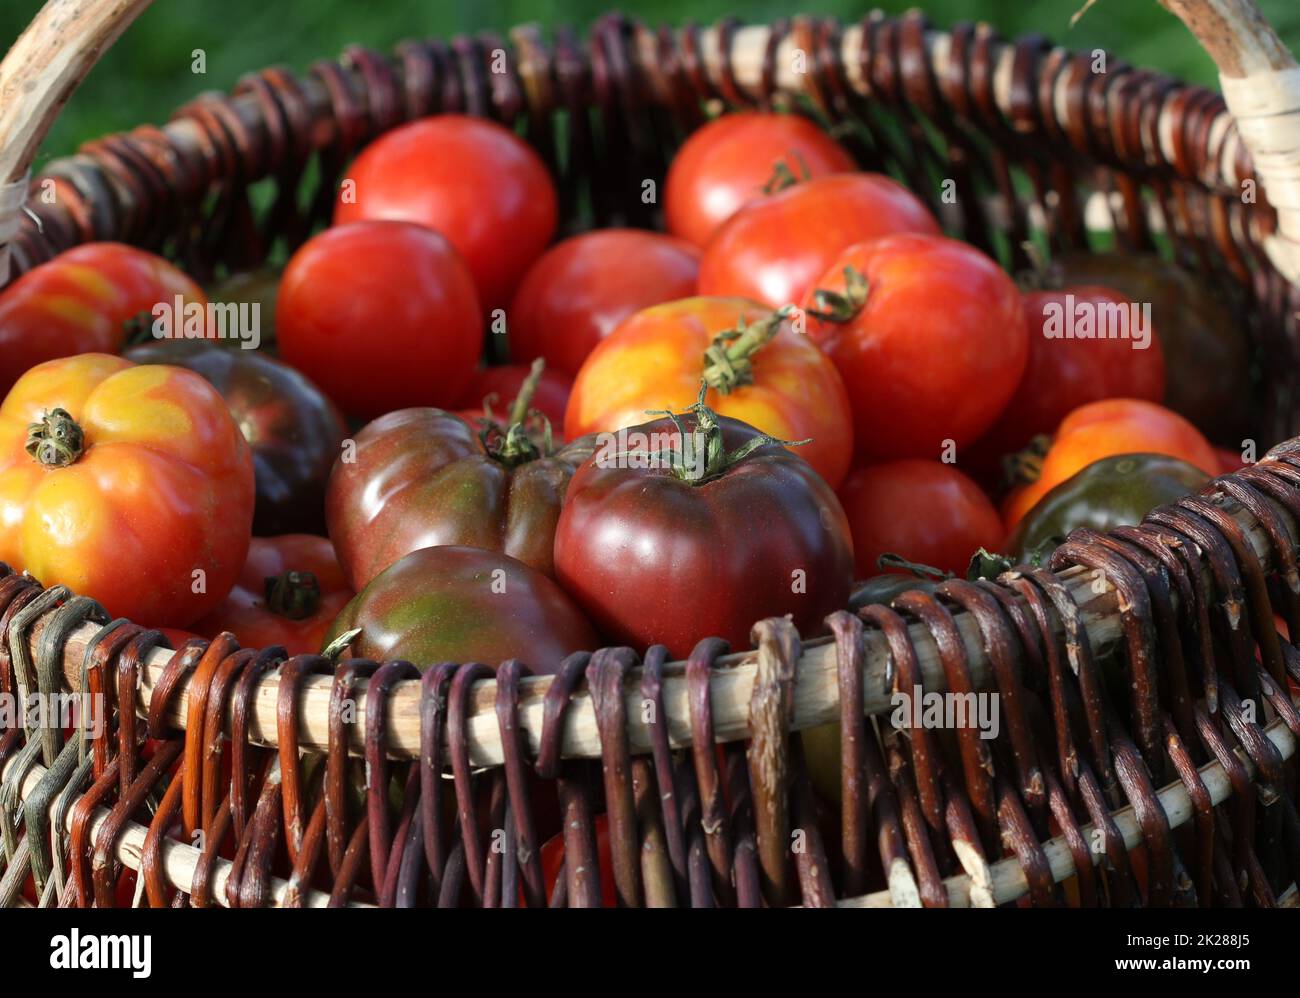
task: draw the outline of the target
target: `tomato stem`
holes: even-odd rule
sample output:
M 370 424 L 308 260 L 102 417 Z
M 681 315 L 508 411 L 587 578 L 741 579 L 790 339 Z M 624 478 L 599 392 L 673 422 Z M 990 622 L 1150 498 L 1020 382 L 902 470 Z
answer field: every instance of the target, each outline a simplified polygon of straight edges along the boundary
M 811 179 L 811 172 L 801 153 L 796 150 L 791 150 L 788 155 L 796 161 L 799 173 L 790 167 L 787 158 L 780 158 L 774 162 L 772 175 L 763 187 L 763 193 L 767 195 L 773 194 L 807 180 Z
M 544 358 L 538 357 L 532 363 L 529 374 L 521 385 L 519 393 L 513 403 L 508 421 L 511 426 L 525 422 L 545 368 Z
M 319 609 L 321 594 L 319 582 L 314 573 L 290 570 L 265 579 L 265 595 L 267 607 L 274 613 L 291 620 L 302 620 L 312 616 Z
M 1045 434 L 1039 434 L 1034 437 L 1026 447 L 1019 451 L 1005 456 L 1002 460 L 1004 483 L 1007 488 L 1032 484 L 1040 478 L 1044 461 L 1051 444 L 1051 437 Z
M 81 457 L 85 449 L 85 439 L 83 430 L 65 409 L 55 408 L 44 413 L 39 421 L 29 425 L 25 449 L 32 458 L 47 468 L 60 468 L 70 466 Z
M 856 268 L 849 266 L 844 268 L 845 288 L 843 293 L 825 289 L 816 289 L 813 294 L 813 307 L 808 310 L 809 314 L 824 321 L 839 324 L 845 324 L 855 319 L 865 306 L 869 293 L 869 286 L 866 276 Z
M 725 396 L 736 388 L 753 382 L 752 359 L 757 352 L 775 337 L 781 325 L 794 311 L 794 306 L 785 306 L 759 321 L 746 325 L 742 316 L 734 329 L 724 330 L 716 335 L 704 355 L 703 382 Z
M 493 414 L 491 405 L 496 396 L 494 392 L 483 399 L 485 419 L 479 421 L 482 426 L 479 436 L 485 451 L 489 456 L 511 469 L 553 453 L 553 431 L 549 420 L 544 414 L 530 407 L 545 368 L 545 359 L 538 357 L 531 366 L 530 373 L 522 384 L 518 396 L 512 403 L 507 423 L 503 424 Z M 528 425 L 530 418 L 538 420 L 542 429 L 543 439 L 540 446 L 528 435 Z

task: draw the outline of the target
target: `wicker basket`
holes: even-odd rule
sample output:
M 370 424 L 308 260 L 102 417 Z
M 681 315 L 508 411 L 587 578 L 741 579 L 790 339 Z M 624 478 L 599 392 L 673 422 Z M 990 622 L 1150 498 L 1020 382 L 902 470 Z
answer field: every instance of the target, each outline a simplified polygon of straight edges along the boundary
M 1300 726 L 1287 681 L 1300 679 L 1300 653 L 1276 633 L 1275 614 L 1300 635 L 1300 441 L 1290 441 L 1240 472 L 1109 536 L 1078 531 L 1045 569 L 1008 573 L 996 582 L 958 583 L 827 619 L 831 637 L 805 641 L 782 619 L 755 624 L 756 651 L 736 655 L 705 638 L 685 664 L 615 648 L 570 657 L 556 677 L 530 677 L 524 664 L 415 667 L 241 650 L 229 635 L 170 651 L 160 633 L 105 619 L 97 605 L 5 569 L 0 582 L 0 684 L 6 692 L 66 688 L 111 694 L 126 722 L 81 744 L 48 730 L 0 732 L 4 846 L 0 904 L 18 904 L 30 870 L 40 904 L 112 906 L 121 865 L 137 869 L 149 906 L 598 905 L 603 897 L 594 816 L 607 815 L 614 892 L 621 904 L 715 906 L 1296 905 L 1300 852 L 1295 753 Z M 748 106 L 802 101 L 841 126 L 861 164 L 908 178 L 958 235 L 1014 264 L 1032 228 L 1056 249 L 1087 249 L 1099 215 L 1126 249 L 1162 247 L 1233 302 L 1265 363 L 1255 435 L 1271 442 L 1300 431 L 1294 388 L 1300 203 L 1286 128 L 1254 128 L 1295 91 L 1292 60 L 1246 0 L 1166 0 L 1211 48 L 1242 111 L 1240 129 L 1217 94 L 1110 61 L 1107 70 L 1034 37 L 1007 44 L 982 25 L 933 31 L 920 16 L 869 16 L 853 27 L 802 17 L 770 26 L 659 30 L 611 14 L 582 41 L 564 30 L 401 44 L 393 58 L 356 48 L 300 77 L 278 68 L 246 77 L 231 96 L 205 94 L 168 123 L 94 141 L 31 181 L 30 215 L 0 222 L 17 273 L 87 239 L 116 239 L 163 251 L 200 277 L 246 268 L 299 243 L 326 219 L 340 171 L 365 141 L 410 119 L 448 109 L 485 115 L 520 129 L 555 171 L 568 227 L 655 223 L 655 210 L 627 187 L 663 175 L 670 153 L 713 101 Z M 149 0 L 52 0 L 0 69 L 0 178 L 21 180 L 49 121 L 87 69 Z M 892 688 L 997 691 L 1006 720 L 996 741 L 876 726 Z M 814 795 L 795 731 L 828 722 L 842 724 L 842 807 L 833 813 Z M 535 807 L 558 798 L 567 862 L 548 898 L 539 862 Z M 1102 693 L 1098 663 L 1113 655 L 1131 680 L 1127 704 Z M 1278 207 L 1242 201 L 1255 162 Z M 958 211 L 941 203 L 933 177 L 953 177 L 964 192 Z M 356 756 L 365 760 L 364 804 L 354 798 Z M 507 53 L 507 72 L 489 70 L 497 49 Z

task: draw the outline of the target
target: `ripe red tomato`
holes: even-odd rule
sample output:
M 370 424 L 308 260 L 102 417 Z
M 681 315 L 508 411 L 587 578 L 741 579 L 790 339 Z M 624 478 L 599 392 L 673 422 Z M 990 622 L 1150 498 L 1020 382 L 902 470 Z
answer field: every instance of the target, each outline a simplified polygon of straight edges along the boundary
M 297 251 L 286 268 L 277 303 L 277 338 L 282 357 L 309 377 L 351 416 L 367 418 L 411 405 L 453 406 L 473 372 L 482 347 L 482 315 L 471 274 L 446 238 L 423 226 L 402 222 L 374 221 L 336 227 L 314 237 Z
M 402 220 L 428 226 L 446 237 L 469 266 L 485 309 L 504 307 L 523 274 L 550 242 L 558 220 L 558 196 L 545 164 L 529 146 L 502 125 L 477 117 L 443 114 L 414 122 L 389 132 L 370 144 L 357 158 L 339 192 L 334 215 L 335 224 L 371 219 Z
M 804 634 L 819 632 L 825 615 L 846 604 L 852 579 L 852 548 L 844 512 L 830 487 L 800 457 L 767 441 L 751 427 L 698 406 L 693 412 L 640 425 L 584 463 L 573 477 L 557 526 L 554 549 L 556 577 L 609 639 L 643 649 L 663 642 L 674 657 L 685 657 L 700 638 L 716 634 L 737 650 L 750 647 L 750 628 L 758 619 L 789 614 Z
M 888 177 L 868 172 L 828 176 L 800 183 L 747 205 L 727 222 L 704 249 L 699 278 L 700 295 L 746 297 L 777 307 L 801 302 L 841 253 L 852 245 L 896 233 L 909 232 L 939 235 L 939 226 L 923 203 L 904 187 Z
M 1075 312 L 1109 324 L 1117 309 L 1127 309 L 1134 304 L 1119 292 L 1096 285 L 1027 292 L 1023 297 L 1026 325 L 1029 332 L 1029 360 L 1016 392 L 980 445 L 998 456 L 1022 449 L 1035 435 L 1053 433 L 1062 419 L 1077 407 L 1107 398 L 1137 398 L 1159 403 L 1164 398 L 1165 362 L 1157 332 L 1149 328 L 1145 347 L 1138 347 L 1139 340 L 1128 338 L 1070 338 L 1054 335 L 1059 317 Z
M 322 650 L 326 632 L 354 594 L 347 583 L 329 540 L 308 534 L 293 534 L 253 539 L 245 565 L 237 583 L 223 603 L 193 627 L 198 634 L 211 639 L 225 630 L 236 634 L 243 646 L 261 648 L 283 644 L 289 655 L 314 654 Z
M 794 333 L 778 313 L 745 299 L 694 297 L 646 309 L 626 319 L 593 353 L 577 376 L 566 415 L 565 429 L 574 437 L 643 423 L 647 410 L 678 410 L 690 406 L 699 395 L 702 376 L 710 386 L 705 400 L 715 412 L 743 421 L 780 440 L 809 441 L 795 449 L 834 489 L 847 473 L 853 449 L 851 413 L 844 386 L 831 361 L 805 337 Z
M 30 572 L 48 586 L 62 584 L 101 603 L 113 616 L 124 616 L 144 626 L 186 627 L 220 602 L 238 577 L 248 549 L 254 505 L 254 472 L 249 448 L 218 392 L 197 373 L 173 366 L 135 365 L 120 356 L 85 354 L 44 363 L 23 375 L 0 407 L 0 560 Z
M 525 364 L 510 364 L 479 369 L 471 378 L 458 403 L 461 408 L 458 414 L 472 422 L 485 416 L 484 401 L 490 399 L 492 415 L 500 419 L 508 417 L 512 404 L 519 396 L 531 373 L 530 366 Z M 567 375 L 548 366 L 541 373 L 527 407 L 537 410 L 549 420 L 556 439 L 563 439 L 565 412 L 572 387 L 572 379 Z
M 597 853 L 602 907 L 613 908 L 618 907 L 618 900 L 609 841 L 608 818 L 604 813 L 593 818 L 597 841 Z M 564 864 L 565 854 L 563 833 L 559 833 L 544 843 L 539 852 L 547 898 L 551 896 Z
M 1247 465 L 1241 451 L 1217 446 L 1214 450 L 1221 460 L 1217 469 L 1217 474 L 1228 474 L 1238 471 Z
M 795 114 L 750 111 L 725 114 L 696 130 L 675 155 L 667 175 L 664 192 L 666 224 L 669 232 L 702 247 L 706 245 L 722 224 L 744 206 L 768 193 L 769 186 L 785 178 L 807 180 L 857 169 L 853 159 L 831 136 L 810 120 Z
M 972 556 L 981 546 L 994 551 L 1002 540 L 1003 528 L 997 510 L 977 484 L 950 464 L 924 459 L 905 459 L 853 470 L 839 493 L 851 529 L 858 578 L 867 578 L 882 572 L 876 561 L 883 553 L 893 553 L 913 562 L 964 576 Z
M 129 324 L 162 303 L 172 306 L 179 295 L 185 303 L 207 304 L 207 298 L 193 281 L 168 261 L 147 252 L 117 242 L 87 243 L 64 252 L 19 277 L 0 294 L 0 397 L 4 396 L 23 373 L 44 361 L 84 353 L 118 353 L 126 339 Z
M 1014 392 L 1025 368 L 1029 347 L 1020 293 L 995 262 L 966 244 L 938 236 L 900 235 L 850 247 L 835 260 L 803 301 L 810 313 L 808 333 L 832 358 L 844 381 L 854 411 L 856 451 L 861 460 L 876 461 L 901 457 L 939 458 L 948 439 L 958 447 L 977 439 L 997 417 Z M 829 320 L 814 319 L 812 311 L 836 312 Z
M 1214 448 L 1190 422 L 1172 411 L 1149 401 L 1133 399 L 1108 399 L 1083 406 L 1070 413 L 1061 423 L 1044 460 L 1037 480 L 1008 494 L 1003 504 L 1004 523 L 1008 531 L 1052 488 L 1101 458 L 1130 453 L 1166 454 L 1183 460 L 1207 474 L 1218 472 L 1220 459 Z
M 530 268 L 514 296 L 507 325 L 511 359 L 522 364 L 541 356 L 551 368 L 575 376 L 594 347 L 627 317 L 640 309 L 695 294 L 700 252 L 690 244 L 663 234 L 631 229 L 606 229 L 572 237 L 551 248 Z

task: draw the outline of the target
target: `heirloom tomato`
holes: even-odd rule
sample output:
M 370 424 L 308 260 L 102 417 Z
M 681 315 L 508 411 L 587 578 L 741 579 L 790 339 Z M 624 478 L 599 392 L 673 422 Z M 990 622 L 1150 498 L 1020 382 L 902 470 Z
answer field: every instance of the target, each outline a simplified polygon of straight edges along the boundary
M 196 632 L 210 639 L 225 631 L 233 632 L 245 647 L 260 648 L 282 645 L 290 655 L 320 653 L 330 627 L 354 594 L 344 577 L 329 540 L 304 533 L 252 539 L 245 565 L 233 590 L 217 608 L 193 626 Z
M 897 233 L 939 234 L 939 226 L 924 204 L 907 189 L 887 176 L 868 173 L 853 173 L 828 176 L 800 183 L 755 201 L 735 214 L 708 243 L 700 263 L 699 294 L 714 296 L 744 296 L 776 307 L 800 303 L 843 251 L 855 244 Z M 943 303 L 937 302 L 931 307 L 940 312 Z
M 980 441 L 980 448 L 998 456 L 1021 449 L 1036 435 L 1053 433 L 1063 418 L 1081 405 L 1108 398 L 1136 398 L 1158 403 L 1164 398 L 1165 362 L 1157 332 L 1141 324 L 1141 307 L 1116 291 L 1100 286 L 1074 286 L 1057 290 L 1028 291 L 1023 297 L 1026 325 L 1029 332 L 1029 359 L 1017 390 L 996 422 Z
M 1083 406 L 1073 411 L 1061 422 L 1041 464 L 1041 468 L 1035 481 L 1008 494 L 1003 505 L 1004 524 L 1009 531 L 1052 489 L 1095 461 L 1118 454 L 1151 453 L 1176 457 L 1207 474 L 1218 470 L 1219 458 L 1213 447 L 1188 420 L 1166 408 L 1144 400 L 1108 399 Z
M 85 354 L 40 364 L 21 378 L 0 407 L 0 560 L 25 569 L 48 586 L 62 584 L 103 604 L 113 616 L 125 616 L 144 626 L 186 627 L 223 599 L 240 572 L 247 552 L 254 506 L 253 466 L 248 446 L 217 391 L 195 372 L 171 366 L 138 366 L 119 356 Z
M 856 165 L 847 151 L 813 121 L 795 114 L 748 111 L 722 115 L 692 133 L 672 160 L 663 188 L 667 231 L 703 247 L 723 223 L 743 207 L 790 182 L 855 171 Z
M 844 387 L 831 361 L 806 338 L 793 332 L 783 310 L 775 312 L 746 299 L 694 297 L 645 309 L 624 321 L 592 354 L 575 381 L 566 416 L 565 429 L 574 436 L 601 431 L 613 431 L 642 422 L 647 411 L 687 408 L 699 393 L 702 379 L 709 389 L 705 401 L 718 413 L 744 422 L 779 440 L 806 441 L 796 452 L 835 488 L 846 474 L 853 451 L 852 418 Z
M 888 553 L 944 571 L 963 575 L 978 548 L 996 549 L 1004 533 L 997 510 L 976 483 L 949 464 L 927 459 L 905 459 L 856 469 L 851 473 L 839 493 L 851 529 L 858 577 L 864 579 L 880 573 L 879 556 Z
M 368 418 L 402 407 L 425 404 L 454 405 L 477 364 L 482 348 L 483 326 L 479 301 L 470 272 L 447 240 L 427 227 L 402 222 L 373 221 L 335 227 L 312 238 L 291 257 L 281 284 L 276 315 L 277 342 L 282 359 L 307 375 L 351 416 Z
M 637 426 L 604 445 L 574 474 L 555 533 L 555 575 L 606 637 L 643 650 L 662 642 L 676 658 L 685 657 L 703 636 L 719 636 L 737 650 L 749 648 L 751 625 L 764 618 L 789 614 L 804 635 L 820 631 L 825 615 L 844 606 L 853 580 L 853 554 L 846 517 L 833 491 L 808 463 L 749 425 L 712 413 L 701 401 L 686 413 Z
M 524 363 L 543 356 L 549 368 L 574 376 L 594 347 L 625 318 L 643 308 L 695 294 L 700 252 L 691 244 L 663 234 L 631 229 L 604 229 L 571 237 L 546 252 L 529 270 L 515 294 L 508 316 L 507 328 L 511 359 Z
M 106 242 L 85 244 L 66 251 L 19 277 L 0 294 L 0 398 L 4 395 L 24 372 L 44 361 L 89 352 L 116 353 L 121 349 L 134 323 L 148 320 L 158 305 L 174 308 L 178 296 L 184 305 L 208 303 L 202 291 L 190 278 L 161 257 L 123 244 Z
M 897 235 L 850 247 L 835 259 L 803 301 L 809 317 L 808 334 L 833 359 L 848 392 L 854 415 L 856 454 L 864 462 L 905 457 L 939 458 L 950 441 L 959 448 L 975 440 L 992 424 L 1015 391 L 1026 366 L 1029 346 L 1020 292 L 993 260 L 966 244 L 939 236 Z
M 529 383 L 533 369 L 527 364 L 512 364 L 483 368 L 476 373 L 460 398 L 458 414 L 477 427 L 478 420 L 509 413 Z M 565 412 L 573 384 L 569 376 L 546 365 L 536 379 L 525 407 L 546 416 L 556 438 L 563 438 Z
M 482 118 L 442 113 L 390 131 L 371 143 L 355 160 L 340 190 L 334 214 L 335 225 L 362 220 L 387 219 L 418 223 L 444 235 L 469 267 L 485 309 L 504 307 L 523 274 L 550 242 L 558 221 L 558 196 L 545 164 L 526 143 L 500 124 Z
M 1093 462 L 1049 490 L 1021 519 L 1001 548 L 1018 564 L 1034 557 L 1044 559 L 1074 530 L 1085 526 L 1102 533 L 1118 526 L 1139 524 L 1149 511 L 1198 490 L 1210 479 L 1208 474 L 1182 460 L 1162 454 L 1127 453 L 1104 458 Z
M 530 432 L 523 416 L 508 426 L 488 421 L 477 429 L 455 414 L 436 409 L 415 408 L 389 413 L 365 427 L 356 435 L 354 452 L 336 463 L 327 488 L 326 513 L 330 536 L 351 585 L 359 591 L 384 570 L 412 551 L 438 545 L 462 545 L 503 552 L 548 575 L 553 573 L 552 542 L 559 509 L 575 467 L 590 453 L 590 441 L 577 441 L 553 451 L 544 432 Z
M 260 352 L 227 347 L 210 340 L 164 340 L 129 348 L 124 355 L 137 363 L 177 365 L 198 372 L 220 392 L 251 449 L 255 468 L 256 502 L 253 530 L 262 537 L 291 532 L 324 533 L 324 491 L 333 463 L 339 456 L 348 429 L 340 412 L 304 375 Z
M 332 643 L 359 629 L 347 645 L 354 655 L 378 661 L 407 660 L 422 668 L 444 662 L 482 662 L 494 668 L 507 659 L 518 658 L 535 673 L 553 673 L 570 653 L 598 648 L 599 640 L 582 613 L 552 579 L 499 552 L 456 546 L 440 546 L 414 551 L 378 575 L 346 606 L 327 636 Z

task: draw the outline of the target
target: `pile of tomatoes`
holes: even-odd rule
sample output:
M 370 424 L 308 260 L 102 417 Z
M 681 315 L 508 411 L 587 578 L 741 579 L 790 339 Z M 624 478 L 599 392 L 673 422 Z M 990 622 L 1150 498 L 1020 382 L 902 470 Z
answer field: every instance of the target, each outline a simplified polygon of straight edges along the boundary
M 333 222 L 276 269 L 205 291 L 169 262 L 126 245 L 85 244 L 20 277 L 0 297 L 0 559 L 179 640 L 233 631 L 243 643 L 419 662 L 523 660 L 535 672 L 553 671 L 567 654 L 611 642 L 683 656 L 709 634 L 745 649 L 755 620 L 786 614 L 810 637 L 861 581 L 910 562 L 960 574 L 979 548 L 1038 558 L 1074 526 L 1122 524 L 1241 462 L 1210 443 L 1238 437 L 1251 359 L 1218 301 L 1171 263 L 1134 254 L 1066 257 L 1019 281 L 978 248 L 945 236 L 929 206 L 895 179 L 863 171 L 827 131 L 800 115 L 748 111 L 720 116 L 688 138 L 661 188 L 666 232 L 611 228 L 559 238 L 559 196 L 544 162 L 511 131 L 485 120 L 447 114 L 409 124 L 375 140 L 352 164 L 338 190 Z M 1081 302 L 1089 309 L 1153 305 L 1156 333 L 1143 348 L 1126 339 L 1050 337 L 1044 316 Z M 208 297 L 268 306 L 259 350 L 219 329 Z M 160 306 L 202 316 L 158 337 Z M 1213 380 L 1192 365 L 1216 357 Z

